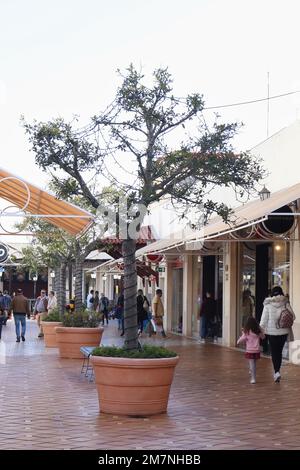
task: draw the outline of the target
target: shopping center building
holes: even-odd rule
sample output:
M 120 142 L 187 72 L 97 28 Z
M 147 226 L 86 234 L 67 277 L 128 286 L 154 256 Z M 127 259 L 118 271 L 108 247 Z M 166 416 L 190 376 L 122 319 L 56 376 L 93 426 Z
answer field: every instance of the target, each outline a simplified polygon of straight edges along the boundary
M 220 334 L 224 345 L 234 346 L 240 333 L 243 321 L 243 295 L 246 290 L 251 291 L 251 295 L 254 300 L 256 318 L 260 320 L 264 299 L 274 285 L 280 285 L 289 296 L 297 317 L 294 327 L 295 337 L 300 339 L 299 318 L 298 313 L 300 306 L 300 254 L 299 231 L 300 199 L 300 184 L 271 194 L 261 194 L 262 199 L 257 199 L 237 208 L 234 213 L 235 222 L 229 226 L 217 217 L 200 232 L 196 233 L 187 239 L 161 240 L 138 251 L 137 256 L 141 257 L 151 253 L 164 254 L 165 271 L 162 286 L 165 296 L 167 328 L 175 333 L 182 322 L 182 333 L 187 336 L 199 336 L 199 325 L 197 321 L 197 314 L 200 302 L 206 292 L 211 292 L 217 301 L 218 313 L 222 321 L 222 330 Z

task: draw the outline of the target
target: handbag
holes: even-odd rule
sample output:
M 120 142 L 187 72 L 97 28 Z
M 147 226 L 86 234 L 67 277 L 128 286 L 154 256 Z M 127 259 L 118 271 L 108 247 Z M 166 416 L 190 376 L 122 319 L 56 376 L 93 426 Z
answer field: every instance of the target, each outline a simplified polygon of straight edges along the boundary
M 293 324 L 294 320 L 294 315 L 287 307 L 287 303 L 284 309 L 281 313 L 276 324 L 276 326 L 278 329 L 283 328 L 291 328 Z
M 162 317 L 158 316 L 159 317 L 155 317 L 154 321 L 155 321 L 156 326 L 161 326 L 163 325 L 163 321 Z
M 149 310 L 149 304 L 147 299 L 145 298 L 144 302 L 143 303 L 143 308 L 147 313 Z

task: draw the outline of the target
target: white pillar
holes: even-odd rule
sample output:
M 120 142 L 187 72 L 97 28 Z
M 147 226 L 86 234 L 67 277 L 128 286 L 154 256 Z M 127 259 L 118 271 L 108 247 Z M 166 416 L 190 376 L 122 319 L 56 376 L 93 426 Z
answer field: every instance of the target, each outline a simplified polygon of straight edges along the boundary
M 295 321 L 293 325 L 293 331 L 295 340 L 300 340 L 300 240 L 290 242 L 290 293 L 289 291 L 291 305 L 296 316 Z M 295 232 L 295 238 L 299 238 L 300 227 L 298 226 Z
M 223 292 L 223 344 L 227 346 L 235 346 L 236 342 L 236 334 L 237 300 L 237 291 L 238 285 L 237 281 L 238 277 L 237 268 L 238 264 L 237 261 L 237 243 L 233 242 L 227 244 L 224 256 L 224 269 Z
M 202 261 L 201 264 L 198 261 L 198 255 L 192 255 L 193 260 L 192 263 L 193 264 L 192 271 L 193 269 L 192 278 L 192 302 L 191 323 L 192 323 L 191 327 L 192 331 L 191 332 L 192 336 L 198 337 L 200 332 L 200 320 L 197 319 L 199 313 L 199 296 L 203 297 L 202 296 Z
M 113 283 L 113 275 L 108 273 L 107 273 L 106 288 L 106 295 L 110 300 L 114 300 Z
M 165 285 L 164 299 L 165 315 L 165 326 L 167 330 L 171 330 L 172 324 L 172 314 L 173 292 L 173 268 L 170 260 L 167 260 L 166 263 L 165 280 L 166 278 Z
M 183 316 L 182 321 L 183 319 L 183 329 L 182 333 L 186 336 L 192 336 L 192 321 L 193 299 L 193 256 L 189 254 L 185 254 L 183 262 L 183 303 L 182 301 L 183 310 L 182 314 Z

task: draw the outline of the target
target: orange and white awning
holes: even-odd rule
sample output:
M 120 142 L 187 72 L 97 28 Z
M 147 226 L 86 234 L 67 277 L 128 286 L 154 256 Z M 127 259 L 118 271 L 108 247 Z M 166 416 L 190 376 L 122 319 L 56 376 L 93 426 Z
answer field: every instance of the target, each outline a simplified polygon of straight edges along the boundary
M 65 201 L 59 199 L 50 193 L 41 189 L 17 176 L 12 174 L 7 171 L 0 168 L 0 197 L 8 201 L 13 205 L 17 207 L 26 214 L 43 217 L 52 224 L 66 231 L 72 235 L 77 235 L 87 230 L 93 220 L 93 215 L 89 212 Z

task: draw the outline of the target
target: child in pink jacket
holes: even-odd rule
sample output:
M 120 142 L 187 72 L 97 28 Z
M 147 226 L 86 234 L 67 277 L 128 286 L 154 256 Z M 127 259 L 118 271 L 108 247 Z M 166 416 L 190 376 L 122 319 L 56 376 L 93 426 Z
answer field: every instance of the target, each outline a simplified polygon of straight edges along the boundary
M 260 339 L 264 339 L 265 335 L 256 320 L 253 316 L 249 317 L 243 330 L 242 331 L 242 336 L 238 339 L 237 343 L 238 345 L 243 342 L 246 342 L 246 351 L 245 356 L 249 361 L 249 368 L 251 376 L 250 384 L 256 384 L 256 362 L 260 357 Z

